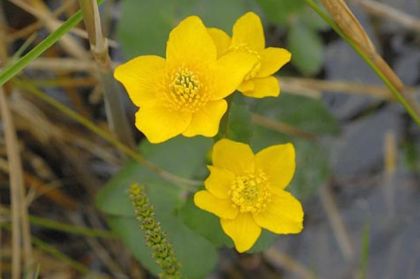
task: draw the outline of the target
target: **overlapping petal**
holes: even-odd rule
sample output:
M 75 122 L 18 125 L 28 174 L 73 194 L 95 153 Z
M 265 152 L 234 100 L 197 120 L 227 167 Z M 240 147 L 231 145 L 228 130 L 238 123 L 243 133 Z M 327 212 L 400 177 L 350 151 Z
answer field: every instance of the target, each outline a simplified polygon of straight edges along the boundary
M 197 135 L 201 135 L 209 137 L 213 137 L 217 134 L 219 127 L 220 120 L 227 109 L 227 101 L 223 100 L 210 101 L 203 107 L 192 115 L 192 118 L 190 123 L 186 130 L 182 134 L 187 137 L 192 137 Z
M 213 166 L 209 166 L 210 173 L 209 177 L 205 181 L 205 186 L 208 191 L 214 195 L 219 198 L 225 199 L 229 198 L 229 191 L 233 183 L 234 183 L 235 175 L 234 173 L 225 169 L 218 168 Z
M 214 87 L 214 91 L 212 94 L 212 99 L 215 100 L 224 98 L 234 92 L 242 82 L 244 78 L 250 71 L 256 62 L 257 60 L 254 55 L 242 52 L 230 52 L 223 56 L 217 61 L 217 65 L 215 71 Z
M 295 168 L 295 150 L 293 144 L 287 143 L 289 144 L 283 144 L 271 146 L 266 148 L 262 150 L 256 154 L 256 162 L 257 168 L 262 169 L 268 177 L 270 184 L 274 187 L 284 189 L 290 182 L 294 174 Z
M 249 250 L 254 244 L 260 235 L 261 233 L 261 228 L 255 222 L 251 214 L 247 213 L 243 214 L 241 213 L 234 219 L 221 219 L 221 224 L 224 231 L 233 241 L 236 248 L 238 252 L 243 252 Z
M 289 193 L 285 191 L 276 191 L 276 193 L 273 193 L 271 202 L 267 205 L 266 209 L 262 212 L 253 216 L 256 223 L 263 228 L 275 233 L 280 234 L 284 234 L 299 233 L 303 228 L 303 217 L 304 213 L 300 202 Z
M 191 114 L 187 112 L 176 112 L 170 111 L 165 107 L 157 105 L 156 106 L 142 107 L 136 114 L 136 121 L 135 123 L 137 128 L 144 133 L 148 140 L 152 143 L 159 143 L 165 141 L 182 133 L 187 128 L 191 121 Z
M 276 97 L 279 95 L 280 91 L 279 81 L 273 75 L 268 77 L 260 78 L 256 78 L 248 81 L 244 84 L 240 86 L 239 90 L 245 95 L 249 97 L 257 98 L 272 97 Z
M 139 56 L 115 68 L 114 77 L 124 85 L 132 102 L 137 106 L 149 105 L 155 103 L 163 82 L 165 64 L 165 60 L 158 56 L 149 55 L 145 56 Z
M 231 42 L 231 38 L 230 37 L 227 33 L 220 29 L 216 28 L 208 28 L 208 31 L 214 42 L 216 46 L 217 52 L 218 57 L 223 56 L 221 55 L 225 54 L 229 47 Z
M 194 196 L 194 202 L 196 206 L 211 213 L 212 213 L 221 218 L 228 219 L 233 219 L 237 216 L 238 212 L 237 208 L 234 207 L 229 199 L 220 199 L 216 197 L 207 191 L 198 191 Z
M 265 38 L 262 24 L 260 18 L 256 14 L 252 12 L 248 12 L 237 20 L 234 25 L 233 30 L 232 40 L 232 44 L 237 46 L 246 45 L 253 50 L 260 51 L 264 49 L 265 45 Z
M 255 168 L 254 158 L 254 154 L 249 145 L 242 143 L 233 141 L 226 139 L 222 139 L 216 143 L 213 147 L 212 156 L 213 165 L 218 168 L 223 168 L 228 170 L 238 175 L 247 172 L 253 172 Z
M 170 32 L 169 39 L 167 43 L 166 54 L 167 61 L 171 64 L 184 63 L 211 63 L 215 61 L 217 56 L 217 51 L 214 43 L 206 28 L 200 18 L 196 16 L 190 16 L 183 20 Z
M 261 60 L 261 67 L 257 73 L 257 77 L 266 77 L 271 75 L 275 73 L 282 67 L 291 60 L 291 53 L 283 48 L 278 48 L 270 47 L 265 49 L 260 52 Z

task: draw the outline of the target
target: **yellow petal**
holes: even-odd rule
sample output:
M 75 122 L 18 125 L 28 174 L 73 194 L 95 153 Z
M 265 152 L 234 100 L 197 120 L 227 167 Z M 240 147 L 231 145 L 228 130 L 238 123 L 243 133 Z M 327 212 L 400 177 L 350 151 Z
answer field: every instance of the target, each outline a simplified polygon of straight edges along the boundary
M 221 224 L 224 232 L 233 240 L 236 250 L 241 253 L 246 251 L 250 249 L 255 243 L 261 233 L 261 228 L 257 225 L 252 217 L 248 212 L 244 214 L 239 214 L 235 219 L 231 220 L 225 219 L 221 219 Z
M 130 60 L 127 62 L 117 67 L 114 72 L 114 77 L 123 84 L 128 93 L 129 97 L 136 106 L 140 106 L 154 103 L 156 96 L 159 92 L 159 88 L 158 84 L 162 82 L 164 75 L 165 60 L 158 56 L 147 55 L 149 56 L 140 56 Z
M 209 28 L 207 29 L 214 42 L 216 46 L 218 57 L 222 56 L 228 49 L 231 41 L 231 39 L 227 33 L 220 29 L 216 28 Z
M 238 211 L 234 206 L 233 208 L 232 202 L 228 199 L 220 199 L 216 197 L 207 191 L 200 191 L 194 194 L 194 202 L 196 206 L 204 210 L 214 214 L 220 218 L 231 219 L 236 218 Z
M 280 89 L 279 82 L 276 77 L 270 76 L 269 77 L 261 78 L 256 78 L 249 81 L 247 82 L 253 84 L 253 88 L 249 86 L 247 87 L 249 88 L 244 88 L 243 86 L 239 87 L 240 92 L 249 97 L 257 98 L 270 97 L 268 96 L 274 97 L 278 96 L 280 92 Z M 247 89 L 252 89 L 250 90 L 245 90 Z
M 265 40 L 263 28 L 261 21 L 258 15 L 252 12 L 248 12 L 237 20 L 234 25 L 233 30 L 232 42 L 232 46 L 240 46 L 245 44 L 250 48 L 257 51 L 263 50 L 265 46 Z
M 252 80 L 246 80 L 245 82 L 244 80 L 238 88 L 238 91 L 243 92 L 241 93 L 253 91 L 255 88 L 255 86 Z
M 227 139 L 223 139 L 215 143 L 213 147 L 212 156 L 213 165 L 219 168 L 226 169 L 232 172 L 236 175 L 239 175 L 245 172 L 253 172 L 255 168 L 254 155 L 249 145 L 243 143 L 232 141 Z
M 266 148 L 262 150 L 256 154 L 256 164 L 258 169 L 262 169 L 268 177 L 269 182 L 272 187 L 283 189 L 288 185 L 293 177 L 295 169 L 295 151 L 294 146 L 290 143 L 286 144 L 283 144 L 271 146 Z
M 209 177 L 205 181 L 205 186 L 208 191 L 214 195 L 219 198 L 226 199 L 229 197 L 229 191 L 233 183 L 234 183 L 235 175 L 231 172 L 225 169 L 221 169 L 213 166 L 208 166 L 210 173 Z
M 256 56 L 248 53 L 242 52 L 231 52 L 221 57 L 217 62 L 215 73 L 214 87 L 210 98 L 214 100 L 224 98 L 234 92 L 242 82 L 244 78 L 250 71 L 254 65 L 257 61 Z
M 279 48 L 270 47 L 265 49 L 260 52 L 261 58 L 261 67 L 257 73 L 257 77 L 266 77 L 271 75 L 278 71 L 282 67 L 291 60 L 291 53 L 285 49 Z
M 168 62 L 177 64 L 180 63 L 187 63 L 191 62 L 196 63 L 205 63 L 205 61 L 210 61 L 215 62 L 217 55 L 216 47 L 206 28 L 199 17 L 195 16 L 190 16 L 182 21 L 170 32 L 169 39 L 167 43 L 166 55 Z
M 258 214 L 253 215 L 254 219 L 258 225 L 274 233 L 280 234 L 284 234 L 299 233 L 303 228 L 303 217 L 304 213 L 300 202 L 289 193 L 285 191 L 275 191 L 278 193 L 272 195 L 272 199 L 263 212 Z
M 151 107 L 142 107 L 136 114 L 136 126 L 140 131 L 144 133 L 148 140 L 152 143 L 159 143 L 165 141 L 178 135 L 182 133 L 187 127 L 191 121 L 191 114 L 182 112 L 169 112 L 166 108 L 159 106 L 153 106 Z
M 198 111 L 192 115 L 192 119 L 190 124 L 187 128 L 182 134 L 187 137 L 192 137 L 198 135 L 202 135 L 208 137 L 212 137 L 216 135 L 218 131 L 220 121 L 223 115 L 227 109 L 227 102 L 224 100 L 219 100 L 215 101 L 210 101 L 203 107 Z

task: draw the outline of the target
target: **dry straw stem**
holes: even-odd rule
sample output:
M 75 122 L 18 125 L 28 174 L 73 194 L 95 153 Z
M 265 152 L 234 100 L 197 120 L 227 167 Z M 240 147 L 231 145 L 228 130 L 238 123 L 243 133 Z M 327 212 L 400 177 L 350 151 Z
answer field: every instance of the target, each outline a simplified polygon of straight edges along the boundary
M 147 160 L 135 150 L 124 144 L 108 132 L 100 128 L 92 122 L 54 99 L 43 93 L 31 84 L 19 80 L 15 78 L 13 84 L 22 89 L 23 89 L 57 109 L 61 112 L 82 125 L 106 141 L 113 145 L 128 157 L 134 160 L 162 178 L 187 191 L 195 190 L 196 186 L 201 184 L 203 182 L 200 181 L 183 178 L 160 168 L 158 166 Z
M 321 2 L 331 15 L 338 27 L 339 34 L 344 36 L 355 49 L 383 80 L 395 95 L 395 96 L 407 110 L 418 125 L 420 125 L 420 107 L 413 95 L 407 92 L 402 82 L 391 68 L 377 52 L 364 29 L 343 0 L 321 0 Z M 313 8 L 318 9 L 312 0 L 306 0 Z
M 383 3 L 375 1 L 367 0 L 351 0 L 364 8 L 367 12 L 375 16 L 382 17 L 388 20 L 392 20 L 404 27 L 408 29 L 412 30 L 416 32 L 420 32 L 420 20 L 415 17 L 400 11 Z
M 251 118 L 252 122 L 262 127 L 273 130 L 274 131 L 282 133 L 287 135 L 299 137 L 309 140 L 316 140 L 316 135 L 302 130 L 283 122 L 277 121 L 262 115 L 254 113 L 252 113 Z
M 284 269 L 293 274 L 297 276 L 297 278 L 308 279 L 313 279 L 317 278 L 314 273 L 302 264 L 289 256 L 278 249 L 273 247 L 264 252 L 265 258 L 274 265 Z
M 27 274 L 31 274 L 30 269 L 33 263 L 30 229 L 26 204 L 25 195 L 22 166 L 16 134 L 11 114 L 3 88 L 0 88 L 0 104 L 2 120 L 4 126 L 5 140 L 8 159 L 9 163 L 10 179 L 10 188 L 12 208 L 12 245 L 13 249 L 12 260 L 12 278 L 20 278 L 21 274 L 21 261 L 20 242 L 23 242 L 24 261 L 25 271 Z
M 349 234 L 342 219 L 333 196 L 330 189 L 329 184 L 320 187 L 319 195 L 321 199 L 321 203 L 327 215 L 329 221 L 332 228 L 337 241 L 338 245 L 343 256 L 348 262 L 352 261 L 354 256 L 354 251 Z
M 280 79 L 283 91 L 297 94 L 301 92 L 306 92 L 301 95 L 303 95 L 317 99 L 321 98 L 320 92 L 344 93 L 347 94 L 363 96 L 368 96 L 389 101 L 396 101 L 392 94 L 386 87 L 346 81 L 328 81 L 308 78 L 290 77 L 283 77 Z M 407 91 L 414 92 L 414 88 L 407 88 Z
M 100 19 L 98 6 L 96 0 L 79 0 L 86 29 L 88 33 L 91 50 L 97 66 L 97 69 L 104 93 L 105 106 L 109 123 L 111 129 L 122 142 L 128 146 L 133 147 L 135 146 L 132 134 L 127 119 L 121 97 L 122 93 L 119 86 L 113 77 L 113 71 L 110 58 L 108 52 L 108 44 L 102 33 L 101 23 Z
M 44 2 L 40 0 L 29 1 L 17 0 L 11 0 L 12 3 L 28 12 L 36 17 L 43 22 L 46 27 L 51 31 L 55 30 L 61 25 L 57 21 L 54 16 Z M 88 53 L 81 47 L 79 43 L 72 38 L 69 34 L 65 34 L 60 40 L 59 42 L 65 51 L 72 56 L 79 59 L 84 60 L 89 59 Z

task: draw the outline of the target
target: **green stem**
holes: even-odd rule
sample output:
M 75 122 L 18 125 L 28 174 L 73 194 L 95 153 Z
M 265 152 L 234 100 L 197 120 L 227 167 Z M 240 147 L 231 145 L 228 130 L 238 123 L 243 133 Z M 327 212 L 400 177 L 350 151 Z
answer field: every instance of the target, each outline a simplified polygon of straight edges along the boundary
M 228 131 L 229 125 L 229 119 L 230 109 L 233 98 L 233 94 L 231 95 L 230 95 L 226 98 L 227 104 L 227 110 L 220 121 L 219 130 L 217 134 L 214 138 L 214 142 L 216 142 L 224 138 L 227 138 Z
M 63 223 L 59 222 L 53 220 L 31 215 L 33 216 L 29 216 L 29 220 L 32 224 L 40 226 L 46 228 L 71 234 L 87 236 L 88 237 L 113 238 L 117 236 L 109 231 L 94 229 L 89 228 L 81 226 L 77 226 Z
M 406 99 L 403 95 L 384 74 L 377 66 L 361 48 L 350 38 L 346 34 L 342 32 L 338 25 L 325 13 L 321 10 L 317 4 L 312 0 L 305 0 L 308 5 L 327 23 L 331 26 L 331 28 L 351 46 L 356 52 L 373 70 L 383 81 L 388 88 L 393 94 L 394 96 L 404 107 L 416 123 L 420 126 L 420 115 L 417 114 L 415 108 L 415 104 L 410 104 L 410 101 Z

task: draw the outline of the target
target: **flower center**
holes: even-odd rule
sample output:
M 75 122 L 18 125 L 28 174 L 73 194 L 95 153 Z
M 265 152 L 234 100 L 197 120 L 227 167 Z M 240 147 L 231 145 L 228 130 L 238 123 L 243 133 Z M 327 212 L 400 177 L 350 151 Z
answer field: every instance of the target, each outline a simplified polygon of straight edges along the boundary
M 236 176 L 235 181 L 232 185 L 229 194 L 231 199 L 233 203 L 242 213 L 247 212 L 256 213 L 262 211 L 271 199 L 270 191 L 269 191 L 267 183 L 267 177 L 263 172 L 259 170 L 254 174 L 248 174 L 240 176 Z
M 249 48 L 247 44 L 239 44 L 237 45 L 231 46 L 228 51 L 235 51 L 244 52 L 255 56 L 257 60 L 250 71 L 245 77 L 244 80 L 249 80 L 255 77 L 259 71 L 261 67 L 261 58 L 260 54 L 256 51 Z
M 169 78 L 169 84 L 168 97 L 169 101 L 168 105 L 173 109 L 180 111 L 189 111 L 194 112 L 198 110 L 201 106 L 207 102 L 207 96 L 205 88 L 200 80 L 198 75 L 190 69 L 182 67 L 172 73 Z

